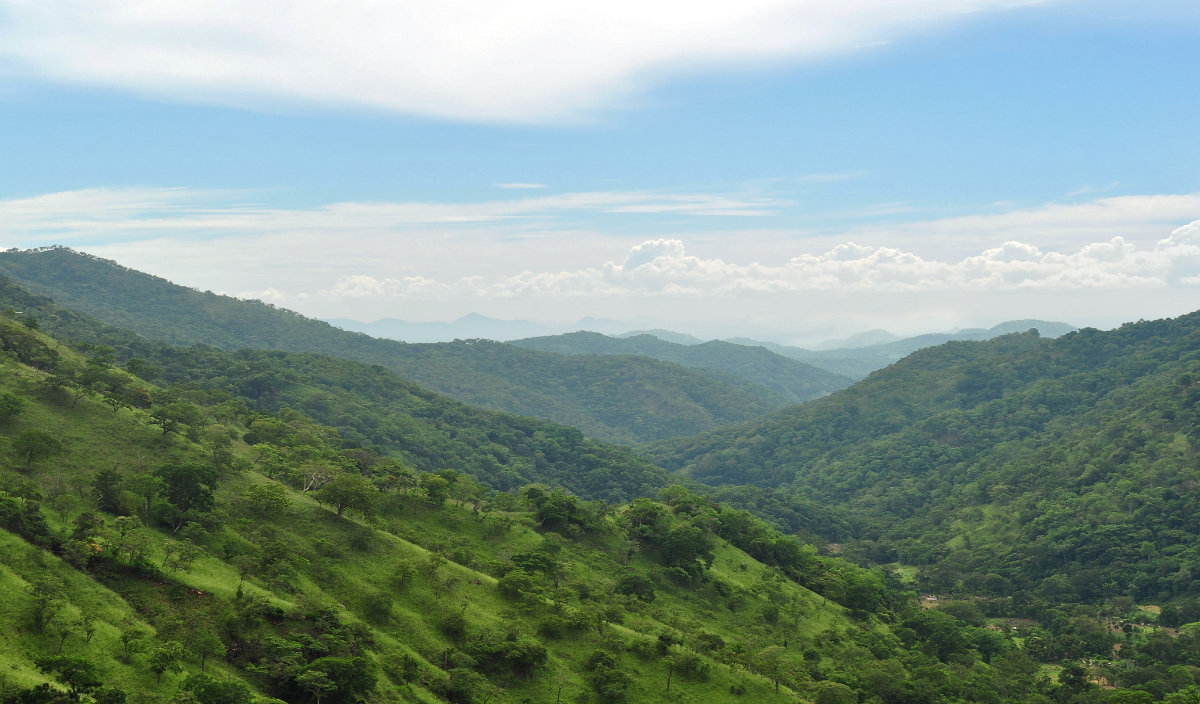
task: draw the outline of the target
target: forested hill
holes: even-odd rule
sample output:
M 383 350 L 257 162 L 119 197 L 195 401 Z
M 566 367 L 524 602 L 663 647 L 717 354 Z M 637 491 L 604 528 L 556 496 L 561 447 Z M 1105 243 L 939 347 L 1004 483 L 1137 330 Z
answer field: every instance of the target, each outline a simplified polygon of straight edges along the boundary
M 768 486 L 839 509 L 858 532 L 845 548 L 876 561 L 918 564 L 931 588 L 970 588 L 1008 594 L 1030 590 L 1059 599 L 1090 599 L 1118 595 L 1157 599 L 1200 595 L 1200 497 L 1193 488 L 1200 482 L 1195 450 L 1200 433 L 1200 319 L 1200 312 L 1176 319 L 1128 324 L 1110 332 L 1085 329 L 1051 341 L 1031 334 L 1013 334 L 985 342 L 956 342 L 920 351 L 847 390 L 754 423 L 656 447 L 651 457 L 706 483 Z
M 739 345 L 720 340 L 688 345 L 666 341 L 651 333 L 618 338 L 591 332 L 580 331 L 561 335 L 529 338 L 508 343 L 518 346 L 570 355 L 640 355 L 689 367 L 720 370 L 772 390 L 794 403 L 810 400 L 848 386 L 852 383 L 851 379 L 774 353 L 762 347 Z
M 952 333 L 932 333 L 867 345 L 820 350 L 813 350 L 745 339 L 735 339 L 729 341 L 745 345 L 759 345 L 782 356 L 799 361 L 857 380 L 864 378 L 871 372 L 885 367 L 918 350 L 952 341 L 977 341 L 988 340 L 1002 335 L 1036 329 L 1042 337 L 1054 338 L 1077 329 L 1073 326 L 1064 323 L 1030 319 L 1004 322 L 987 329 L 967 329 Z
M 421 388 L 382 367 L 317 354 L 259 350 L 228 351 L 202 345 L 179 347 L 154 342 L 79 314 L 0 278 L 0 309 L 20 310 L 25 321 L 91 349 L 99 344 L 109 362 L 119 362 L 141 377 L 171 386 L 172 393 L 187 401 L 219 403 L 223 398 L 257 412 L 303 414 L 336 430 L 346 447 L 385 453 L 415 466 L 454 470 L 475 477 L 482 485 L 503 490 L 537 482 L 560 486 L 588 499 L 624 500 L 653 493 L 667 483 L 667 474 L 624 448 L 584 438 L 577 429 L 548 421 L 476 408 Z M 74 379 L 100 394 L 111 390 L 103 375 L 64 362 L 54 375 L 64 384 Z M 56 350 L 30 342 L 23 361 L 48 371 L 60 366 Z M 16 326 L 0 331 L 0 346 L 9 347 L 25 338 Z M 159 410 L 177 423 L 182 410 L 169 406 Z
M 383 366 L 430 389 L 478 406 L 567 423 L 595 438 L 626 443 L 637 443 L 691 434 L 751 418 L 788 405 L 788 397 L 721 372 L 692 369 L 643 357 L 572 357 L 483 341 L 461 341 L 438 344 L 409 344 L 352 333 L 258 301 L 246 301 L 195 290 L 63 247 L 36 250 L 0 252 L 0 273 L 68 308 L 151 339 L 179 346 L 200 343 L 224 349 L 273 349 L 324 354 Z

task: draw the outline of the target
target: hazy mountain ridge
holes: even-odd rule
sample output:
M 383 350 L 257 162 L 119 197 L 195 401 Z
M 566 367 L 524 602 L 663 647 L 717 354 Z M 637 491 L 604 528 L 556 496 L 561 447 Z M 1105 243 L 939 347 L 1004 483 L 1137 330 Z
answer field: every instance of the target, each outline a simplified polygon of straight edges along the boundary
M 636 327 L 633 323 L 609 319 L 588 317 L 572 323 L 550 323 L 526 320 L 508 320 L 495 318 L 476 313 L 471 313 L 451 321 L 412 322 L 396 318 L 385 318 L 368 322 L 345 318 L 332 318 L 325 321 L 340 328 L 377 337 L 415 343 L 447 342 L 459 339 L 486 339 L 498 341 L 509 341 L 529 337 L 553 335 L 578 330 L 592 330 L 609 334 L 622 333 Z
M 778 354 L 857 380 L 864 378 L 873 371 L 883 368 L 918 350 L 951 341 L 974 341 L 985 340 L 1011 333 L 1037 329 L 1042 337 L 1053 338 L 1078 329 L 1068 324 L 1030 319 L 1004 322 L 987 329 L 967 329 L 952 333 L 931 333 L 886 342 L 829 349 L 813 350 L 744 338 L 733 338 L 728 341 L 738 344 L 761 346 Z
M 616 355 L 636 354 L 695 368 L 716 369 L 770 389 L 794 403 L 811 400 L 848 386 L 853 382 L 849 379 L 787 358 L 760 347 L 750 347 L 719 341 L 714 341 L 685 345 L 667 341 L 653 333 L 634 335 L 617 338 L 591 332 L 577 332 L 563 335 L 516 340 L 508 344 L 569 355 L 592 354 Z

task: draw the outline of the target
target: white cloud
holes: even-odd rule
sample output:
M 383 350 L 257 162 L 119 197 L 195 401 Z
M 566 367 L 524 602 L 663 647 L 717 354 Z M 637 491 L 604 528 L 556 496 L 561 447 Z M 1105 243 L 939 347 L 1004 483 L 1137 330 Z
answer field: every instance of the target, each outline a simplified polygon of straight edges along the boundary
M 581 2 L 570 0 L 521 0 L 513 2 L 410 0 L 403 2 L 345 1 L 193 0 L 185 3 L 114 0 L 0 0 L 0 71 L 48 80 L 107 86 L 166 98 L 247 106 L 325 104 L 356 106 L 472 121 L 541 122 L 577 118 L 627 102 L 653 82 L 667 75 L 722 66 L 803 60 L 856 50 L 975 14 L 1034 4 L 1023 0 L 851 0 L 816 2 L 793 0 L 698 0 Z
M 474 277 L 442 285 L 420 278 L 419 285 L 395 280 L 380 281 L 368 276 L 345 277 L 338 287 L 361 297 L 372 295 L 418 299 L 451 291 L 471 291 L 475 296 L 505 299 L 539 297 L 704 297 L 817 292 L 931 293 L 1033 290 L 1051 292 L 1068 290 L 1162 288 L 1177 283 L 1194 284 L 1200 267 L 1196 246 L 1189 244 L 1166 245 L 1142 251 L 1118 237 L 1108 242 L 1093 243 L 1073 252 L 1044 251 L 1030 244 L 1013 241 L 960 260 L 932 260 L 895 248 L 844 244 L 820 255 L 803 254 L 779 264 L 738 264 L 688 255 L 680 240 L 649 240 L 631 248 L 622 263 L 611 261 L 599 266 L 563 271 L 526 271 L 512 276 Z M 1190 227 L 1200 228 L 1200 220 Z
M 286 294 L 278 289 L 272 287 L 259 291 L 243 291 L 233 294 L 235 297 L 248 300 L 257 300 L 278 303 L 286 301 L 288 297 Z
M 796 206 L 767 198 L 720 194 L 621 192 L 582 192 L 473 203 L 339 203 L 300 211 L 238 204 L 245 194 L 218 194 L 180 189 L 95 189 L 0 201 L 0 245 L 30 247 L 62 242 L 201 289 L 235 291 L 318 315 L 365 318 L 396 315 L 399 309 L 446 310 L 449 318 L 484 308 L 497 315 L 496 306 L 527 306 L 517 315 L 534 316 L 543 309 L 571 305 L 584 314 L 621 300 L 636 311 L 659 305 L 698 313 L 746 307 L 745 300 L 776 301 L 773 315 L 784 316 L 812 298 L 869 297 L 871 306 L 924 297 L 924 305 L 944 308 L 988 296 L 1045 295 L 1057 300 L 1114 295 L 1131 307 L 1153 292 L 1172 292 L 1174 306 L 1187 306 L 1200 275 L 1200 194 L 1142 195 L 919 222 L 895 223 L 824 238 L 801 238 L 785 230 L 712 229 L 699 232 L 630 235 L 628 224 L 646 225 L 657 211 L 674 228 L 681 212 L 703 227 L 713 219 L 706 212 L 728 209 L 758 222 L 764 212 L 790 213 Z
M 432 279 L 420 276 L 378 278 L 363 274 L 342 276 L 330 289 L 321 291 L 320 295 L 336 300 L 379 298 L 427 297 L 433 295 L 442 295 L 448 292 L 450 287 Z

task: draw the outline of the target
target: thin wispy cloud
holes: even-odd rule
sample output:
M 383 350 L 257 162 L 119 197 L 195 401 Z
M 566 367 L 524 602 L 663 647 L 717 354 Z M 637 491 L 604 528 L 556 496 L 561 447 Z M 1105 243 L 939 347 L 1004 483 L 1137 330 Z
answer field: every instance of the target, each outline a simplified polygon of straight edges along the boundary
M 646 3 L 634 0 L 587 3 L 534 0 L 512 3 L 413 0 L 403 3 L 294 1 L 282 6 L 265 0 L 196 0 L 186 3 L 131 3 L 119 0 L 0 0 L 0 72 L 44 80 L 104 86 L 168 99 L 249 107 L 328 105 L 356 106 L 476 122 L 539 122 L 580 119 L 628 102 L 663 77 L 721 67 L 807 60 L 871 47 L 934 26 L 1030 3 L 1011 0 L 847 0 L 837 3 L 767 0 Z
M 807 184 L 817 184 L 834 183 L 862 178 L 867 172 L 857 171 L 855 172 L 819 173 L 807 174 L 799 178 L 799 182 Z
M 1048 203 L 1041 206 L 1005 209 L 999 212 L 877 225 L 854 229 L 844 234 L 857 240 L 886 243 L 901 242 L 906 247 L 929 253 L 965 253 L 977 249 L 981 242 L 993 243 L 1014 240 L 1037 243 L 1041 248 L 1068 249 L 1118 237 L 1145 244 L 1151 243 L 1178 225 L 1200 216 L 1200 193 L 1186 194 L 1138 195 L 1108 197 L 1080 203 Z
M 698 216 L 761 217 L 785 204 L 775 199 L 719 194 L 640 192 L 636 191 L 583 192 L 472 203 L 378 202 L 335 203 L 316 208 L 291 210 L 251 205 L 228 205 L 228 193 L 172 188 L 120 188 L 71 191 L 0 201 L 0 243 L 9 246 L 36 246 L 50 238 L 73 242 L 120 237 L 155 236 L 170 232 L 210 233 L 215 234 L 330 231 L 363 232 L 427 225 L 453 226 L 495 222 L 534 221 L 571 213 L 688 214 Z

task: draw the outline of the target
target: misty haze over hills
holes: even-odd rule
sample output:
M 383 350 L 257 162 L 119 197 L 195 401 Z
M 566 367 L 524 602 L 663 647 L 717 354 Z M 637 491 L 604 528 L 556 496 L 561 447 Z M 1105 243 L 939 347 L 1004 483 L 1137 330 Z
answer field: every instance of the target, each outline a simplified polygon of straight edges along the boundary
M 805 347 L 782 344 L 776 341 L 745 337 L 724 338 L 724 342 L 751 347 L 761 347 L 777 354 L 850 379 L 859 379 L 920 349 L 954 340 L 987 340 L 1001 335 L 1036 329 L 1042 337 L 1054 338 L 1078 329 L 1067 323 L 1026 319 L 1003 322 L 988 328 L 967 328 L 951 332 L 934 332 L 903 338 L 882 329 L 868 330 L 845 338 L 828 340 Z M 679 346 L 699 346 L 707 342 L 695 335 L 659 328 L 637 328 L 630 323 L 608 319 L 584 318 L 573 324 L 559 325 L 522 320 L 508 321 L 472 314 L 451 322 L 408 323 L 397 319 L 385 319 L 370 323 L 341 319 L 326 321 L 335 326 L 381 338 L 415 343 L 442 342 L 477 338 L 520 343 L 536 338 L 569 338 L 573 333 L 591 332 L 617 339 L 631 340 L 648 336 Z M 645 353 L 641 350 L 618 347 L 626 353 Z
M 920 341 L 909 352 L 924 346 L 953 339 L 986 339 L 1002 334 L 1037 327 L 1043 336 L 1056 337 L 1076 328 L 1072 325 L 1036 320 L 1021 320 L 1002 322 L 989 328 L 975 327 L 952 330 L 926 330 L 913 335 L 902 335 L 881 329 L 871 329 L 839 337 L 830 337 L 818 331 L 797 330 L 781 333 L 762 330 L 740 334 L 730 334 L 733 324 L 724 325 L 726 333 L 711 334 L 695 330 L 688 324 L 663 321 L 632 321 L 607 318 L 585 317 L 572 322 L 553 322 L 518 319 L 508 320 L 472 313 L 451 321 L 411 322 L 396 318 L 385 318 L 369 322 L 346 318 L 329 318 L 324 321 L 342 329 L 382 338 L 415 343 L 452 341 L 456 339 L 489 339 L 503 342 L 583 331 L 594 332 L 615 337 L 629 337 L 647 334 L 675 344 L 692 345 L 718 339 L 751 346 L 784 347 L 814 351 L 860 348 L 896 343 L 898 348 L 911 347 L 902 340 Z

